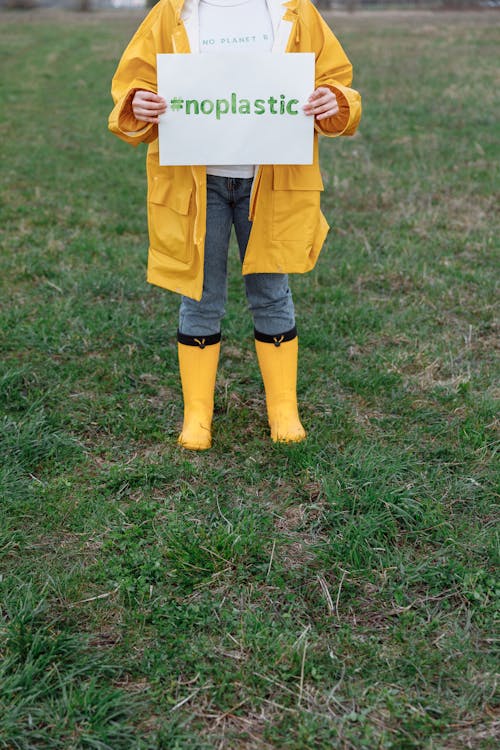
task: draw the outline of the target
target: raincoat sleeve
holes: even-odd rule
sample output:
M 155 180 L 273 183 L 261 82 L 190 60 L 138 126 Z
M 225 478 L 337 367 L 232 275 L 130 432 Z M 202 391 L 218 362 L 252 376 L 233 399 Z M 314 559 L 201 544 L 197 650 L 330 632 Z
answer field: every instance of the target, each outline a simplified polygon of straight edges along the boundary
M 315 127 L 318 132 L 328 136 L 351 135 L 355 133 L 361 117 L 361 96 L 356 90 L 350 87 L 352 80 L 352 66 L 338 40 L 318 12 L 314 6 L 310 5 L 314 26 L 315 52 L 316 56 L 315 67 L 315 88 L 322 86 L 330 88 L 336 95 L 339 107 L 339 113 L 332 117 L 319 121 L 315 121 Z
M 155 29 L 161 8 L 159 4 L 153 8 L 136 32 L 123 54 L 113 78 L 111 92 L 115 105 L 109 117 L 108 126 L 111 131 L 123 140 L 135 146 L 142 142 L 148 143 L 158 138 L 157 125 L 152 123 L 146 123 L 135 118 L 132 108 L 132 100 L 137 90 L 146 90 L 156 93 L 157 89 L 156 54 L 158 50 Z

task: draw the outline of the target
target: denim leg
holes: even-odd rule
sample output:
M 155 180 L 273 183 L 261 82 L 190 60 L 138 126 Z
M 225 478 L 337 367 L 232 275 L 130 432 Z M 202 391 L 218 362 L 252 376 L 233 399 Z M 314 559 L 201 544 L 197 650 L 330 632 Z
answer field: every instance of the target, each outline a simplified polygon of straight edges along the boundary
M 207 209 L 203 289 L 201 301 L 196 301 L 188 297 L 182 296 L 179 313 L 179 331 L 187 336 L 212 335 L 220 332 L 221 320 L 224 315 L 227 295 L 227 260 L 229 241 L 233 218 L 231 205 L 228 198 L 227 184 L 226 178 L 207 175 Z
M 253 316 L 255 330 L 262 333 L 272 335 L 279 334 L 291 330 L 295 325 L 295 318 L 293 301 L 286 274 L 274 273 L 260 273 L 244 275 L 246 293 L 249 306 Z M 251 185 L 247 184 L 234 208 L 234 222 L 239 248 L 241 262 L 243 262 L 251 228 L 251 223 L 248 218 L 250 193 Z

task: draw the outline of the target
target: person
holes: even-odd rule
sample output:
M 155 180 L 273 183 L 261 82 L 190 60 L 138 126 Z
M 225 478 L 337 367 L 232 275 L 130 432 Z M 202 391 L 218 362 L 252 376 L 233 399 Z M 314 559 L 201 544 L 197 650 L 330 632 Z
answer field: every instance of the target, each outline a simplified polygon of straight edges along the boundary
M 360 93 L 351 88 L 352 66 L 337 39 L 310 0 L 161 0 L 145 18 L 125 50 L 112 81 L 113 108 L 109 120 L 109 129 L 129 144 L 149 143 L 147 156 L 149 249 L 148 282 L 181 294 L 178 330 L 178 357 L 184 404 L 184 420 L 178 443 L 186 449 L 203 450 L 211 447 L 214 394 L 221 339 L 221 325 L 226 303 L 228 243 L 233 224 L 237 238 L 248 304 L 253 316 L 256 353 L 263 380 L 271 439 L 275 442 L 299 442 L 307 437 L 298 413 L 296 390 L 298 341 L 293 301 L 287 275 L 313 269 L 329 228 L 319 206 L 323 187 L 318 160 L 318 135 L 353 135 L 361 115 Z M 166 101 L 157 94 L 156 53 L 237 54 L 239 50 L 267 51 L 271 54 L 311 52 L 315 53 L 315 88 L 302 109 L 314 119 L 314 156 L 312 165 L 253 165 L 159 166 L 158 117 L 168 114 Z

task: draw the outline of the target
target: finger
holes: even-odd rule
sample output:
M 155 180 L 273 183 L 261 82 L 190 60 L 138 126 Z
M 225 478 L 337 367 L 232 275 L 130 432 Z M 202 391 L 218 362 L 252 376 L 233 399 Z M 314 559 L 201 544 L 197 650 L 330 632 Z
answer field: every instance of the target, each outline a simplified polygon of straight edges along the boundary
M 166 109 L 167 104 L 164 98 L 158 97 L 154 99 L 149 98 L 141 101 L 141 105 L 146 107 L 158 109 L 162 109 L 162 108 Z
M 136 115 L 136 119 L 142 122 L 153 123 L 158 124 L 159 122 L 159 118 L 145 115 Z
M 327 100 L 315 106 L 314 109 L 316 113 L 320 113 L 327 110 L 332 109 L 338 109 L 338 103 L 336 99 L 327 99 Z
M 314 115 L 318 119 L 324 119 L 335 115 L 339 113 L 339 108 L 336 102 L 332 106 L 331 102 L 330 104 L 317 108 L 310 112 L 305 113 L 309 115 Z
M 157 122 L 159 118 L 159 115 L 143 112 L 138 112 L 134 114 L 136 118 L 137 119 L 145 121 L 155 121 Z
M 154 102 L 149 101 L 145 100 L 137 99 L 132 102 L 132 108 L 137 117 L 138 112 L 152 116 L 155 116 L 161 114 L 166 111 L 166 103 Z
M 337 100 L 335 96 L 330 92 L 326 93 L 328 94 L 323 95 L 319 98 L 317 98 L 314 102 L 310 103 L 306 106 L 313 108 L 316 112 L 320 108 L 326 106 L 334 106 Z
M 166 101 L 162 100 L 158 102 L 154 102 L 149 100 L 137 100 L 134 105 L 144 109 L 158 111 L 162 109 L 166 109 Z
M 325 111 L 329 109 L 333 109 L 338 106 L 337 101 L 338 100 L 327 97 L 314 104 L 309 104 L 304 106 L 304 110 L 306 114 L 320 114 Z
M 315 100 L 314 104 L 316 107 L 326 103 L 334 104 L 333 103 L 337 101 L 335 96 L 332 92 L 328 92 Z
M 166 108 L 150 108 L 142 106 L 133 108 L 135 112 L 140 112 L 149 116 L 157 116 L 163 114 L 166 110 Z
M 134 107 L 133 110 L 134 114 L 137 119 L 144 119 L 148 118 L 153 119 L 157 119 L 160 114 L 164 114 L 161 112 L 153 111 L 146 109 L 142 107 Z
M 133 109 L 134 115 L 137 119 L 156 118 L 165 113 L 163 111 L 158 111 L 160 112 L 148 110 L 140 107 L 136 107 Z
M 141 91 L 136 93 L 137 98 L 146 101 L 150 101 L 162 103 L 165 103 L 165 99 L 157 94 L 150 92 L 145 91 Z
M 338 107 L 334 108 L 332 108 L 324 112 L 317 115 L 316 114 L 316 119 L 319 120 L 323 120 L 336 115 L 340 112 Z
M 308 100 L 310 102 L 312 102 L 325 95 L 332 94 L 332 93 L 329 88 L 323 87 L 319 87 L 314 90 L 314 91 L 310 96 Z
M 335 114 L 339 112 L 339 107 L 337 102 L 329 102 L 329 103 L 316 109 L 315 113 L 317 116 L 322 115 L 326 113 L 335 113 Z

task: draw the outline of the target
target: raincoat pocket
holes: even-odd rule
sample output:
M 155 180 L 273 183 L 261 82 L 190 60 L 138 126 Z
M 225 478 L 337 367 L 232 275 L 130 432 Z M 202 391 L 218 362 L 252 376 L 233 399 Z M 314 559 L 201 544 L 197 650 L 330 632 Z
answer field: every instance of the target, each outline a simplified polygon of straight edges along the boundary
M 320 172 L 314 165 L 291 165 L 284 166 L 278 165 L 273 167 L 273 179 L 272 202 L 273 207 L 272 226 L 272 239 L 284 241 L 300 241 L 308 244 L 312 241 L 320 215 L 320 195 L 323 188 L 323 184 Z
M 148 194 L 148 222 L 151 247 L 164 253 L 169 257 L 186 264 L 192 260 L 194 248 L 193 239 L 193 211 L 191 206 L 192 196 L 192 187 L 174 187 L 174 183 L 162 176 L 155 176 Z

